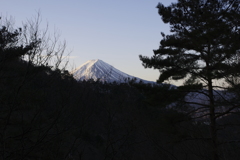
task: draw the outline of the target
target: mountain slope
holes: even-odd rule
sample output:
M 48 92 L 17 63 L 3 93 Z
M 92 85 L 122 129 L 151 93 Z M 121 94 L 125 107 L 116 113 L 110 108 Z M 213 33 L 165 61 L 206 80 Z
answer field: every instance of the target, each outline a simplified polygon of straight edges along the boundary
M 136 79 L 136 82 L 143 81 L 141 82 L 148 83 L 155 83 L 155 82 L 143 80 L 139 78 L 129 75 L 115 68 L 102 60 L 97 59 L 95 60 L 91 60 L 86 62 L 74 70 L 72 73 L 75 79 L 79 81 L 80 80 L 87 80 L 91 79 L 95 80 L 99 79 L 100 81 L 107 82 L 115 82 L 113 81 L 120 82 L 125 82 L 129 79 Z

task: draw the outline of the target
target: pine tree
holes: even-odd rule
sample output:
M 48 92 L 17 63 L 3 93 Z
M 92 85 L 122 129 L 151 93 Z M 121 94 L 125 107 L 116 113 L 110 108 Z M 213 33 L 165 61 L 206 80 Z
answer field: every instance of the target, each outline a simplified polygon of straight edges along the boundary
M 151 58 L 140 55 L 140 59 L 144 67 L 158 69 L 160 72 L 160 76 L 157 82 L 162 82 L 169 79 L 176 80 L 185 80 L 185 85 L 189 84 L 197 86 L 197 90 L 204 86 L 207 90 L 205 94 L 209 100 L 208 108 L 209 112 L 210 130 L 212 145 L 212 159 L 216 160 L 219 159 L 219 152 L 218 150 L 219 142 L 217 134 L 217 119 L 221 116 L 235 109 L 236 106 L 231 108 L 227 112 L 217 113 L 216 109 L 217 105 L 214 95 L 215 90 L 223 86 L 214 86 L 213 82 L 235 74 L 240 66 L 240 63 L 229 63 L 238 53 L 240 49 L 240 4 L 239 0 L 178 0 L 178 3 L 173 3 L 169 6 L 165 6 L 160 3 L 157 7 L 164 23 L 170 24 L 170 30 L 172 34 L 168 35 L 161 33 L 163 39 L 161 40 L 159 49 L 154 50 L 154 54 Z

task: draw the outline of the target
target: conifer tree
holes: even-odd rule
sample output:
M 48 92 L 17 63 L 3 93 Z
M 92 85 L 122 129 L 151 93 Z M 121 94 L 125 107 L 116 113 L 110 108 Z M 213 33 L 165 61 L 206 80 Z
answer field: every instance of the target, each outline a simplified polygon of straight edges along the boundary
M 221 113 L 216 111 L 217 104 L 214 95 L 215 90 L 220 88 L 223 86 L 213 86 L 214 81 L 226 78 L 232 75 L 236 75 L 240 66 L 240 63 L 235 63 L 231 61 L 238 53 L 240 49 L 240 4 L 239 0 L 177 0 L 179 1 L 168 6 L 165 6 L 160 3 L 157 7 L 164 23 L 168 23 L 172 34 L 168 35 L 161 33 L 162 37 L 159 49 L 154 50 L 154 54 L 152 57 L 148 57 L 140 55 L 140 59 L 144 67 L 158 69 L 160 72 L 158 82 L 162 82 L 169 79 L 176 80 L 185 80 L 185 84 L 197 86 L 196 90 L 198 90 L 202 87 L 206 88 L 207 92 L 204 92 L 208 99 L 208 105 L 203 106 L 208 108 L 208 112 L 210 125 L 210 131 L 212 146 L 212 159 L 216 160 L 219 159 L 219 145 L 220 143 L 217 135 L 218 129 L 217 120 L 219 117 L 236 109 L 237 105 L 234 105 L 226 111 Z

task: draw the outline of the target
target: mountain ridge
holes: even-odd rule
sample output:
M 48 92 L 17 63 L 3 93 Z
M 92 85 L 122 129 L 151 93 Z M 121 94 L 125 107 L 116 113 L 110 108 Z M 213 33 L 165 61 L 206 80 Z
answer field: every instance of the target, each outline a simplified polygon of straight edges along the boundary
M 133 76 L 130 75 L 121 71 L 109 64 L 99 59 L 94 59 L 86 62 L 78 67 L 73 71 L 72 72 L 74 78 L 79 81 L 82 80 L 87 80 L 92 79 L 96 81 L 97 80 L 99 80 L 103 82 L 118 82 L 122 83 L 126 82 L 130 80 L 135 80 L 136 82 L 151 83 L 156 83 L 156 82 L 144 80 L 140 78 Z

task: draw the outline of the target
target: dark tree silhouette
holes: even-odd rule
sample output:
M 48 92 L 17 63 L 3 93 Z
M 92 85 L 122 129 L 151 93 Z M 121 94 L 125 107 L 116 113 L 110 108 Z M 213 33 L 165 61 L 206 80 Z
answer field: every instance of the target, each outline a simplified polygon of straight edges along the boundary
M 1 159 L 35 159 L 38 157 L 47 157 L 50 159 L 59 158 L 68 154 L 62 150 L 64 145 L 56 147 L 55 145 L 59 143 L 66 143 L 60 139 L 67 132 L 65 128 L 67 126 L 62 121 L 70 121 L 63 114 L 66 110 L 66 101 L 69 100 L 67 92 L 69 92 L 66 82 L 71 82 L 73 79 L 68 72 L 58 68 L 62 60 L 61 58 L 63 53 L 62 50 L 57 49 L 50 43 L 46 42 L 51 39 L 45 39 L 41 35 L 37 21 L 30 21 L 22 28 L 14 29 L 14 27 L 8 20 L 5 24 L 1 22 L 0 31 L 0 107 L 1 105 L 0 114 L 0 153 Z M 53 53 L 57 58 L 55 67 L 51 67 L 45 64 L 50 61 Z M 60 94 L 53 96 L 55 92 Z M 50 52 L 41 52 L 45 50 Z M 68 149 L 68 147 L 64 147 L 64 149 Z M 61 156 L 58 152 L 62 152 Z M 56 41 L 52 41 L 56 44 Z M 47 146 L 49 150 L 46 150 Z
M 207 104 L 197 104 L 208 109 L 207 115 L 209 116 L 210 124 L 210 130 L 212 146 L 212 159 L 216 160 L 219 159 L 219 147 L 220 142 L 217 134 L 218 130 L 217 119 L 222 116 L 237 108 L 238 104 L 234 104 L 225 99 L 225 103 L 232 106 L 226 111 L 220 113 L 217 108 L 219 104 L 216 101 L 216 94 L 221 94 L 215 90 L 223 87 L 213 85 L 213 82 L 236 74 L 240 65 L 239 63 L 229 63 L 232 58 L 236 56 L 240 48 L 240 25 L 239 21 L 240 15 L 240 2 L 237 0 L 178 0 L 178 3 L 173 3 L 169 6 L 165 6 L 160 3 L 157 7 L 164 23 L 170 24 L 171 34 L 167 35 L 161 33 L 163 38 L 160 43 L 159 49 L 154 50 L 154 54 L 151 58 L 140 55 L 140 59 L 142 62 L 144 67 L 158 69 L 160 72 L 160 76 L 157 82 L 162 82 L 169 79 L 176 80 L 185 80 L 185 85 L 192 86 L 188 91 L 200 92 L 203 86 L 207 90 L 201 93 L 206 96 Z M 221 95 L 222 100 L 225 98 Z

